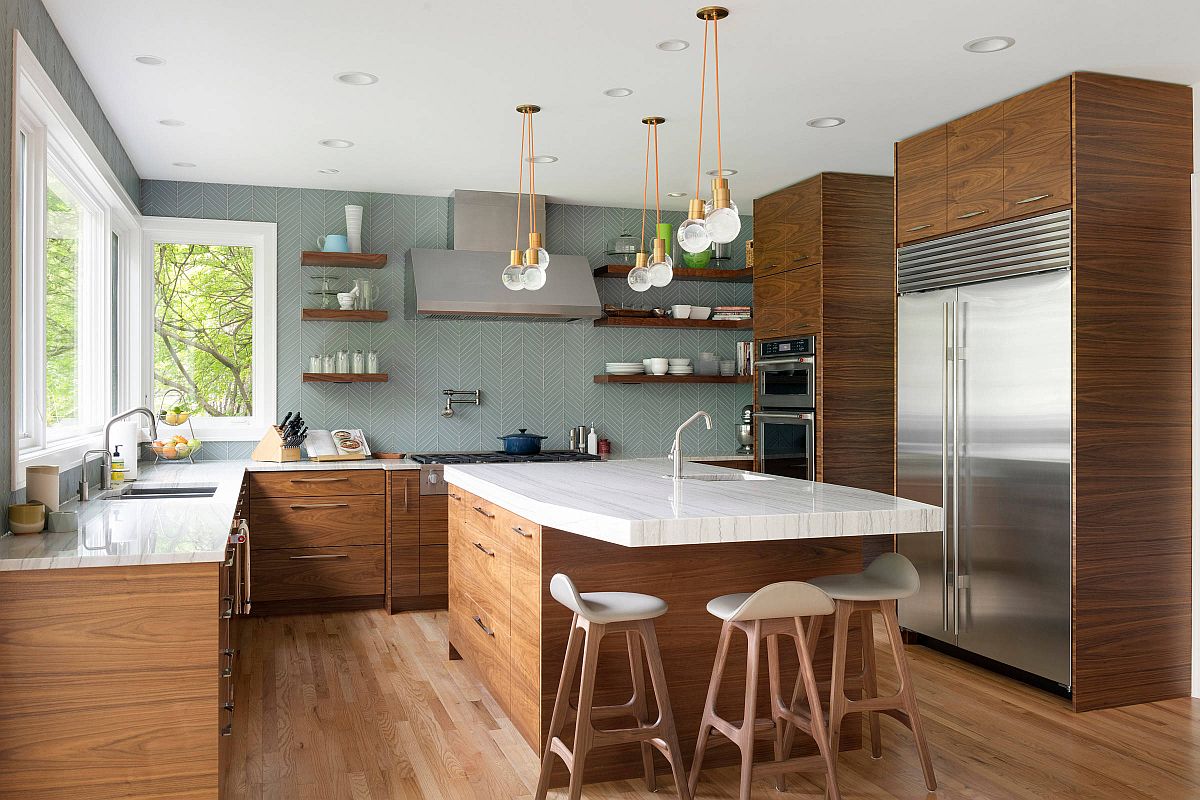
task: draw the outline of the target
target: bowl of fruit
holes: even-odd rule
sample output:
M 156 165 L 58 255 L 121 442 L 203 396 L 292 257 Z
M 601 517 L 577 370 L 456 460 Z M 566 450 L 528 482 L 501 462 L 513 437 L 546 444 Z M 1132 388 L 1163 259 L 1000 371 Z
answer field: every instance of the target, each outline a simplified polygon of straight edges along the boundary
M 170 426 L 177 426 L 185 424 L 190 417 L 190 413 L 184 406 L 178 405 L 174 405 L 167 409 L 161 410 L 159 416 L 161 421 Z
M 198 439 L 189 439 L 181 435 L 176 435 L 170 439 L 154 441 L 151 446 L 156 455 L 167 460 L 176 460 L 191 457 L 202 447 L 202 442 Z

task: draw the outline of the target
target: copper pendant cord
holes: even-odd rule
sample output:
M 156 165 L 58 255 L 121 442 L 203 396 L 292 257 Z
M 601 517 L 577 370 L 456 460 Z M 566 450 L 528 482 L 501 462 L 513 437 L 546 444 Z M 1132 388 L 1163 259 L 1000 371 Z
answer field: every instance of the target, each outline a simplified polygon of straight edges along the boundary
M 643 201 L 641 227 L 640 249 L 641 253 L 646 251 L 645 242 L 645 233 L 647 209 L 648 184 L 649 172 L 649 161 L 651 141 L 651 127 L 647 127 L 647 133 L 645 153 L 645 161 L 643 191 Z
M 514 236 L 514 250 L 521 250 L 519 237 L 521 210 L 521 196 L 523 192 L 524 164 L 526 140 L 526 127 L 528 115 L 522 112 L 521 142 L 519 156 L 519 181 L 516 208 L 516 220 Z
M 700 194 L 702 167 L 702 155 L 704 112 L 706 89 L 707 55 L 708 32 L 709 20 L 705 18 L 705 25 L 702 64 L 702 74 L 699 113 L 699 127 L 697 153 L 696 186 L 695 198 L 699 198 Z

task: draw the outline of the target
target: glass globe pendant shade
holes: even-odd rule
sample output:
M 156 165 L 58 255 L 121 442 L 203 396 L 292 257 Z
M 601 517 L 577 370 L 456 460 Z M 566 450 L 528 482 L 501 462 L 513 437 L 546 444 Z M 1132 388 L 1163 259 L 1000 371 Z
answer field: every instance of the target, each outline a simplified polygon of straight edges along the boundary
M 535 291 L 543 287 L 546 282 L 546 273 L 544 269 L 536 265 L 534 266 L 526 266 L 521 274 L 521 281 L 524 288 L 531 291 Z
M 730 198 L 727 179 L 718 178 L 713 180 L 713 199 L 705 204 L 705 217 L 707 228 L 713 242 L 722 244 L 731 242 L 740 234 L 741 224 L 737 208 Z
M 530 231 L 529 237 L 529 248 L 525 251 L 524 258 L 525 268 L 521 275 L 522 282 L 525 289 L 535 291 L 543 287 L 547 280 L 546 269 L 550 262 L 549 255 L 542 245 L 542 238 L 540 233 Z
M 519 250 L 512 250 L 510 253 L 510 264 L 503 270 L 501 276 L 502 284 L 507 288 L 516 292 L 525 288 L 522 279 L 522 271 L 521 254 Z
M 653 253 L 648 266 L 650 282 L 654 287 L 663 287 L 669 284 L 673 278 L 673 264 L 671 258 L 665 254 L 665 239 L 654 239 Z
M 677 240 L 679 244 L 687 253 L 699 253 L 711 247 L 712 239 L 704 216 L 703 201 L 694 198 L 689 205 L 689 218 L 682 223 L 678 229 Z
M 635 257 L 635 267 L 627 274 L 627 282 L 630 288 L 637 292 L 645 292 L 652 286 L 651 279 L 651 273 L 647 266 L 647 254 L 643 252 L 638 252 Z

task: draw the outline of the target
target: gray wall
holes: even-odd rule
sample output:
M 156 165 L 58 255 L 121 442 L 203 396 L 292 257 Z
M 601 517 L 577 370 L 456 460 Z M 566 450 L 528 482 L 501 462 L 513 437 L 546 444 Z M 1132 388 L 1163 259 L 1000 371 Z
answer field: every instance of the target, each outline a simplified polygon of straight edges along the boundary
M 37 0 L 3 0 L 0 4 L 0 18 L 4 22 L 0 31 L 0 115 L 4 138 L 0 150 L 0 223 L 0 297 L 0 325 L 5 332 L 10 329 L 12 309 L 9 290 L 12 270 L 10 240 L 11 201 L 7 188 L 10 184 L 12 168 L 10 143 L 12 139 L 12 89 L 13 29 L 19 30 L 41 64 L 131 197 L 136 201 L 139 191 L 139 178 L 131 162 L 88 85 L 41 2 Z M 10 454 L 13 441 L 11 417 L 11 355 L 8 345 L 0 348 L 0 455 L 0 486 L 7 487 L 12 483 Z M 0 497 L 8 496 L 5 488 Z M 79 478 L 75 477 L 68 482 L 75 483 Z
M 750 385 L 683 385 L 643 386 L 597 385 L 592 380 L 609 360 L 637 360 L 650 356 L 694 357 L 702 350 L 733 358 L 737 341 L 749 338 L 749 332 L 598 329 L 587 323 L 488 322 L 402 319 L 404 252 L 411 247 L 446 247 L 449 204 L 447 198 L 284 188 L 143 181 L 141 206 L 146 215 L 278 222 L 278 396 L 280 413 L 299 409 L 313 428 L 352 426 L 365 428 L 373 449 L 407 451 L 496 449 L 496 436 L 524 428 L 550 436 L 546 448 L 564 448 L 570 425 L 595 423 L 599 433 L 613 440 L 615 452 L 627 455 L 665 454 L 675 427 L 699 408 L 713 412 L 716 425 L 710 434 L 693 427 L 687 436 L 688 451 L 707 454 L 733 451 L 741 406 L 752 401 Z M 344 205 L 364 205 L 364 250 L 389 254 L 388 267 L 378 271 L 330 270 L 334 274 L 372 279 L 378 296 L 376 306 L 393 312 L 386 323 L 300 322 L 300 309 L 312 301 L 305 293 L 322 270 L 299 267 L 299 251 L 314 248 L 319 234 L 345 232 Z M 586 256 L 594 267 L 605 263 L 607 240 L 623 231 L 639 233 L 640 209 L 547 204 L 546 241 L 550 252 Z M 638 296 L 619 279 L 598 281 L 602 302 L 641 306 L 686 303 L 705 305 L 749 304 L 750 285 L 679 282 Z M 380 351 L 381 370 L 391 374 L 388 384 L 302 384 L 300 377 L 310 355 L 344 348 Z M 483 389 L 483 407 L 460 407 L 453 419 L 439 417 L 443 388 Z M 250 447 L 240 443 L 211 443 L 201 452 L 209 457 L 245 457 Z M 734 245 L 734 267 L 744 264 L 744 241 L 750 235 L 750 217 L 743 217 L 743 235 Z M 677 224 L 685 215 L 672 211 L 665 220 Z

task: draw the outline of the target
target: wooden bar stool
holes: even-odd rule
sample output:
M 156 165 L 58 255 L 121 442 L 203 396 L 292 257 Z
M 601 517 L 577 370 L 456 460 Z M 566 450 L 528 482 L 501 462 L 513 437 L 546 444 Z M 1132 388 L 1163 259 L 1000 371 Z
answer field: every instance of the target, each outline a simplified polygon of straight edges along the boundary
M 689 779 L 689 789 L 695 793 L 711 731 L 720 733 L 739 747 L 741 754 L 739 800 L 749 800 L 753 778 L 774 774 L 778 790 L 786 789 L 784 773 L 821 770 L 826 774 L 827 798 L 838 800 L 835 756 L 831 753 L 811 656 L 820 627 L 813 622 L 806 633 L 802 618 L 828 616 L 836 606 L 826 593 L 805 582 L 772 583 L 756 592 L 726 595 L 713 599 L 706 608 L 723 623 Z M 722 718 L 714 711 L 734 628 L 746 633 L 748 645 L 744 710 L 740 726 Z M 778 640 L 781 635 L 794 638 L 799 665 L 798 684 L 789 702 L 782 697 Z M 764 637 L 767 641 L 771 720 L 756 720 L 756 712 L 760 667 L 760 644 Z M 790 758 L 790 736 L 785 743 L 785 735 L 795 727 L 808 733 L 815 741 L 819 755 Z M 755 739 L 774 739 L 775 761 L 753 764 Z M 796 708 L 796 694 L 801 683 L 804 688 L 808 711 L 801 715 Z
M 545 800 L 551 775 L 552 757 L 556 753 L 568 768 L 570 775 L 568 798 L 575 800 L 581 797 L 586 759 L 592 749 L 640 741 L 644 776 L 649 791 L 657 791 L 651 747 L 658 749 L 669 762 L 680 799 L 691 800 L 671 708 L 653 620 L 667 612 L 667 603 L 656 596 L 622 592 L 579 593 L 569 577 L 560 573 L 553 576 L 550 586 L 552 597 L 574 613 L 535 798 Z M 622 705 L 592 707 L 600 642 L 606 634 L 625 633 L 631 669 L 633 690 L 631 699 Z M 638 722 L 635 728 L 596 730 L 593 720 L 633 716 Z M 641 655 L 643 646 L 659 717 L 650 721 Z M 573 750 L 568 748 L 561 738 L 569 710 L 576 714 Z M 582 650 L 583 662 L 577 708 L 570 706 L 569 695 Z
M 832 751 L 837 753 L 842 721 L 845 715 L 854 712 L 866 712 L 869 722 L 872 756 L 879 759 L 882 755 L 878 714 L 882 713 L 899 720 L 912 731 L 927 789 L 934 792 L 937 786 L 931 759 L 925 738 L 914 689 L 897 619 L 896 602 L 918 592 L 920 582 L 917 570 L 907 558 L 897 553 L 883 553 L 861 573 L 826 576 L 810 580 L 836 601 L 832 683 L 830 698 L 829 723 Z M 876 679 L 872 613 L 880 613 L 884 621 L 899 678 L 899 688 L 896 694 L 888 697 L 879 697 Z M 845 694 L 849 621 L 856 614 L 862 614 L 863 673 L 862 677 L 863 699 L 851 700 Z

